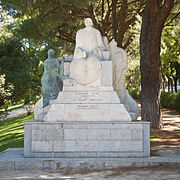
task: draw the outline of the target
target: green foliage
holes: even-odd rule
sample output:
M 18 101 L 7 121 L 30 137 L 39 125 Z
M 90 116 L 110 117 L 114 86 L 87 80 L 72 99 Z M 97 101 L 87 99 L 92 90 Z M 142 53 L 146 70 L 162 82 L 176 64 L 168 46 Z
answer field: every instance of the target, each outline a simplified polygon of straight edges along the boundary
M 132 96 L 133 97 L 136 99 L 138 99 L 138 98 L 140 91 L 141 76 L 140 71 L 140 67 L 138 59 L 130 59 L 128 65 L 129 63 L 128 67 L 128 71 L 126 75 L 127 87 L 127 88 Z
M 176 110 L 178 110 L 180 113 L 180 92 L 178 92 L 175 97 L 174 100 L 174 102 Z
M 137 89 L 131 88 L 127 90 L 129 91 L 129 93 L 133 99 L 138 100 L 140 100 L 140 91 L 135 90 Z
M 171 22 L 171 23 L 166 23 L 171 26 L 167 26 L 163 29 L 162 34 L 161 43 L 161 73 L 163 78 L 164 84 L 165 84 L 168 79 L 168 82 L 174 80 L 174 85 L 177 85 L 177 82 L 180 77 L 180 25 L 179 27 L 180 20 L 180 16 L 177 16 L 172 22 L 170 20 L 178 11 L 180 5 L 176 4 L 173 9 L 172 13 L 169 17 L 168 22 Z
M 8 102 L 8 98 L 9 100 L 11 95 L 12 86 L 8 85 L 7 84 L 5 88 L 5 75 L 0 75 L 0 107 L 6 109 L 7 109 L 8 105 L 7 107 L 8 103 L 7 105 Z
M 173 110 L 174 106 L 174 101 L 175 93 L 166 92 L 162 91 L 161 94 L 161 103 L 162 107 L 168 108 L 172 108 Z
M 30 43 L 27 48 L 27 43 L 25 46 L 25 41 L 14 37 L 2 37 L 0 41 L 0 70 L 1 80 L 3 76 L 4 78 L 3 84 L 1 86 L 0 96 L 4 96 L 3 101 L 0 105 L 0 109 L 8 102 L 16 103 L 22 100 L 24 100 L 28 102 L 36 100 L 36 96 L 40 95 L 41 91 L 40 86 L 40 80 L 41 74 L 39 74 L 38 69 L 38 65 L 40 60 L 38 56 L 38 52 L 34 47 L 30 47 Z M 4 88 L 4 92 L 2 91 Z
M 27 116 L 28 115 L 24 115 L 14 118 L 1 122 L 0 123 L 0 152 L 5 150 L 9 148 L 22 147 L 24 146 L 24 122 L 30 121 L 34 120 L 34 119 L 33 115 Z
M 180 92 L 176 93 L 166 92 L 162 91 L 161 94 L 161 106 L 164 108 L 175 109 L 179 111 L 180 113 Z

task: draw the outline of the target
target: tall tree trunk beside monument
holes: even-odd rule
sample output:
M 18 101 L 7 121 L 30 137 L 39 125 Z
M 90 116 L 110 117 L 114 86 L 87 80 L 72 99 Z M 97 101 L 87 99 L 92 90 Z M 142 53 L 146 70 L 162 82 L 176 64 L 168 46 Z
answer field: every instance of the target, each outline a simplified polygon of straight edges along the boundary
M 161 86 L 160 65 L 160 53 L 161 33 L 165 22 L 173 6 L 174 0 L 164 0 L 166 1 L 158 0 L 146 0 L 146 5 L 142 13 L 142 21 L 140 41 L 140 52 L 141 58 L 140 62 L 141 74 L 141 88 L 142 94 L 141 99 L 142 107 L 141 112 L 143 121 L 151 121 L 151 127 L 156 128 L 161 128 L 162 124 L 161 110 L 160 103 L 160 90 Z

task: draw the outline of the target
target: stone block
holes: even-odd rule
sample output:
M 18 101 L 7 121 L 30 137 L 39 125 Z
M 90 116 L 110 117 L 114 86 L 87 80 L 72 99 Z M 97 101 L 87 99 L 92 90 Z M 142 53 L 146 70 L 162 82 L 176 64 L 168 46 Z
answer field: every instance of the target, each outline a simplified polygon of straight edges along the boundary
M 117 142 L 115 146 L 115 149 L 116 151 L 120 150 L 118 151 L 130 152 L 143 151 L 143 142 L 141 141 L 119 141 L 121 142 Z
M 32 129 L 35 130 L 42 130 L 46 128 L 46 125 L 42 123 L 40 126 L 39 123 L 35 123 L 37 122 L 33 123 L 32 124 Z
M 25 171 L 34 169 L 38 170 L 42 170 L 43 164 L 43 162 L 41 161 L 15 161 L 15 167 L 16 169 L 14 170 L 19 171 L 24 171 L 25 169 Z
M 102 61 L 102 66 L 101 81 L 101 85 L 104 86 L 112 86 L 112 61 Z
M 111 120 L 124 121 L 131 121 L 131 118 L 129 114 L 125 108 L 123 104 L 111 104 L 113 105 L 109 105 L 108 110 L 110 114 L 110 118 Z
M 53 145 L 52 141 L 32 141 L 31 147 L 31 151 L 34 152 L 52 152 L 52 147 Z
M 143 133 L 142 128 L 133 128 L 135 129 L 131 129 L 131 140 L 140 141 L 144 140 L 143 139 Z
M 144 157 L 149 157 L 150 155 L 150 124 L 146 123 L 143 124 L 143 130 L 142 128 L 143 134 L 143 141 L 144 155 L 143 153 Z
M 11 171 L 15 171 L 16 170 L 15 167 L 15 163 L 11 161 L 9 162 L 0 162 L 0 171 L 7 171 L 7 170 Z
M 109 140 L 110 138 L 110 129 L 98 129 L 97 132 L 97 139 L 100 140 Z
M 63 128 L 59 128 L 61 129 L 56 129 L 56 139 L 59 140 L 63 140 L 64 138 L 64 132 Z
M 31 137 L 31 131 L 32 125 L 28 123 L 25 123 L 24 128 L 24 148 L 25 146 L 24 151 L 24 155 L 27 156 L 31 156 L 31 140 L 32 142 Z
M 112 127 L 116 129 L 116 128 L 121 129 L 127 129 L 131 128 L 132 124 L 127 122 L 126 123 L 116 122 L 118 123 L 113 123 L 114 126 Z M 134 126 L 134 125 L 133 124 L 133 126 Z
M 40 141 L 44 139 L 43 136 L 43 130 L 32 130 L 32 141 Z
M 74 129 L 64 129 L 64 139 L 67 140 L 75 140 L 76 138 L 76 130 Z
M 123 129 L 113 128 L 115 129 L 111 129 L 111 140 L 125 140 L 130 141 L 131 139 L 131 129 L 126 129 L 128 128 Z
M 97 135 L 98 137 L 97 133 L 98 135 L 98 129 L 88 129 L 87 133 L 88 131 L 88 140 L 97 140 Z
M 45 129 L 51 129 L 52 130 L 60 128 L 58 127 L 60 126 L 56 123 L 51 124 L 53 123 L 47 123 L 45 127 Z
M 99 147 L 98 152 L 111 152 L 115 151 L 115 142 L 113 141 L 109 141 L 111 140 L 107 141 L 109 140 L 105 141 L 100 141 L 99 143 Z
M 65 79 L 63 81 L 63 86 L 74 86 L 75 83 L 74 80 L 73 80 L 69 78 Z M 64 89 L 63 90 L 64 92 Z
M 49 121 L 47 122 L 53 121 L 64 120 L 64 104 L 52 104 L 48 112 L 45 117 L 44 121 L 46 122 Z
M 88 122 L 87 127 L 87 129 L 99 129 L 99 123 L 95 122 Z
M 111 86 L 93 86 L 95 87 L 91 86 L 86 86 L 82 87 L 78 86 L 73 86 L 73 83 L 72 86 L 65 85 L 63 84 L 64 85 L 63 88 L 63 92 L 68 91 L 113 91 L 113 87 Z
M 86 129 L 76 129 L 76 134 L 75 132 L 76 140 L 87 140 L 88 138 L 88 130 Z
M 96 141 L 76 141 L 75 146 L 76 153 L 77 152 L 85 152 L 88 151 L 86 152 L 94 151 L 98 151 L 98 143 L 100 142 Z
M 109 103 L 120 103 L 120 101 L 116 92 L 114 91 L 62 91 L 64 92 L 60 92 L 56 101 L 56 103 L 75 103 L 96 103 L 100 104 Z
M 69 103 L 65 104 L 52 104 L 49 111 L 45 117 L 45 121 L 47 122 L 54 121 L 52 122 L 59 121 L 107 121 L 131 121 L 131 118 L 127 111 L 122 104 L 92 104 L 88 103 L 80 104 L 72 104 Z
M 63 135 L 63 134 L 62 130 L 52 129 L 45 129 L 43 132 L 43 140 L 45 141 L 58 140 L 59 138 L 62 139 Z
M 65 149 L 65 145 L 64 141 L 53 141 L 53 147 L 52 148 L 53 152 L 60 152 L 61 151 L 62 153 Z
M 77 142 L 73 141 L 64 141 L 64 148 L 65 146 L 64 151 L 68 151 L 72 152 L 75 151 L 75 143 Z
M 64 62 L 64 76 L 69 76 L 70 70 L 70 63 L 68 62 Z

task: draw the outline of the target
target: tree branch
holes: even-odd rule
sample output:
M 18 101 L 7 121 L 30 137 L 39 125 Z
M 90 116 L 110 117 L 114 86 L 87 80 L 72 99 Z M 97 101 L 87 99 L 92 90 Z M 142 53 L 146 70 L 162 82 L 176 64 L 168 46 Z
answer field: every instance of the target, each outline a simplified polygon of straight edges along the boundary
M 123 44 L 122 48 L 125 49 L 130 45 L 133 40 L 133 36 L 131 35 L 126 41 L 124 45 Z
M 59 7 L 60 6 L 56 7 L 51 10 L 45 14 L 44 15 L 43 17 L 45 18 L 46 17 L 54 11 L 59 8 Z
M 100 26 L 97 20 L 96 19 L 94 12 L 93 5 L 91 4 L 88 9 L 90 18 L 91 18 L 95 27 L 100 31 L 102 35 L 105 35 L 105 33 Z
M 59 29 L 58 31 L 60 35 L 61 36 L 57 36 L 63 40 L 70 41 L 68 42 L 75 43 L 75 36 L 74 38 L 71 34 L 64 32 L 64 31 Z
M 127 26 L 128 26 L 135 22 L 137 19 L 136 15 L 133 16 L 133 17 L 126 22 Z
M 113 0 L 112 3 L 112 35 L 115 40 L 116 40 L 117 36 L 116 32 L 117 34 L 117 21 L 116 14 L 116 10 L 117 6 L 116 8 L 117 2 L 117 0 Z
M 173 20 L 177 18 L 180 14 L 180 12 L 179 12 L 177 13 L 176 14 L 169 22 L 164 25 L 164 27 L 167 26 L 169 26 L 171 22 L 172 24 Z
M 105 13 L 104 4 L 104 0 L 102 0 L 101 8 L 102 10 L 101 18 L 102 24 L 104 21 L 104 11 Z

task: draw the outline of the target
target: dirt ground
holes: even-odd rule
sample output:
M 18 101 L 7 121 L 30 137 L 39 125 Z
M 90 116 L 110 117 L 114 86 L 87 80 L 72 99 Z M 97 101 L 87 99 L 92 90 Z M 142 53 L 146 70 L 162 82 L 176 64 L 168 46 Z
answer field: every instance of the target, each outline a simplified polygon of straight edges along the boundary
M 96 170 L 92 171 L 88 170 L 76 171 L 61 172 L 53 171 L 24 171 L 4 172 L 0 172 L 0 179 L 7 180 L 19 179 L 32 180 L 48 179 L 69 180 L 98 180 L 104 179 L 117 180 L 180 180 L 180 167 L 164 167 L 158 166 L 160 167 L 129 167 L 112 169 Z M 154 137 L 151 143 L 151 155 L 156 155 L 156 152 L 163 149 L 166 150 L 176 151 L 176 153 L 180 153 L 180 115 L 177 111 L 167 109 L 163 109 L 163 121 L 164 127 L 160 130 L 154 130 Z
M 159 129 L 155 130 L 154 130 L 156 139 L 155 137 L 151 142 L 151 152 L 152 154 L 158 150 L 166 149 L 170 149 L 173 151 L 179 152 L 180 154 L 180 114 L 176 111 L 175 110 L 163 109 L 163 127 L 160 131 Z

